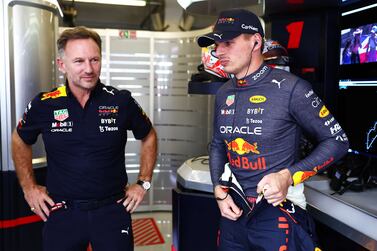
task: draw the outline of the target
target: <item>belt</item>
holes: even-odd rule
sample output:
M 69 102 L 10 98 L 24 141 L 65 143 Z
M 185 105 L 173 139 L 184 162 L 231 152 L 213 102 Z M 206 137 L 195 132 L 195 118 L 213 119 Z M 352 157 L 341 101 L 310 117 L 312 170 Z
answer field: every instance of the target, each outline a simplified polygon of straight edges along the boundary
M 97 200 L 96 199 L 92 200 L 65 200 L 67 207 L 77 208 L 84 211 L 92 210 L 97 209 L 104 206 L 109 205 L 124 197 L 124 193 L 119 193 L 103 199 Z

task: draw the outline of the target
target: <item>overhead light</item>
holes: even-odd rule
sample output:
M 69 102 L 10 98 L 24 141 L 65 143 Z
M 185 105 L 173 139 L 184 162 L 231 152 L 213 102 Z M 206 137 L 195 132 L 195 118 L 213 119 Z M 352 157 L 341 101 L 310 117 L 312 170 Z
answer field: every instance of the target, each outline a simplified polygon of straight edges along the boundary
M 177 1 L 182 8 L 186 10 L 188 6 L 189 6 L 193 3 L 196 2 L 203 1 L 205 0 L 177 0 Z
M 75 0 L 75 2 L 95 3 L 100 4 L 121 5 L 132 6 L 146 6 L 146 1 L 144 0 L 106 0 Z
M 344 12 L 340 15 L 344 16 L 352 14 L 358 12 L 368 9 L 372 8 L 377 7 L 377 4 L 372 4 L 367 6 L 366 6 L 349 11 L 345 12 Z

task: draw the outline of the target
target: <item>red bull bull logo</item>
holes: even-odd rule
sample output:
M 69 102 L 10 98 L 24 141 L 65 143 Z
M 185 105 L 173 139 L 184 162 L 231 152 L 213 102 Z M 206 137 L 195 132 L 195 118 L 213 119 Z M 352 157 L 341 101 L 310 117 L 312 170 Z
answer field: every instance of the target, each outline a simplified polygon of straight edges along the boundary
M 318 172 L 312 171 L 299 171 L 294 173 L 293 178 L 294 185 L 296 185 L 303 182 L 312 176 L 313 176 Z
M 224 18 L 219 18 L 217 22 L 219 23 L 217 24 L 227 23 L 229 24 L 233 24 L 235 20 L 234 18 L 230 17 L 222 17 Z
M 242 169 L 259 170 L 265 170 L 266 168 L 266 161 L 264 157 L 259 157 L 255 160 L 248 160 L 250 159 L 244 156 L 237 156 L 236 158 L 232 158 L 232 157 L 229 151 L 227 154 L 227 155 L 230 165 L 234 167 Z
M 41 100 L 52 99 L 59 98 L 57 97 L 67 96 L 66 91 L 66 87 L 64 86 L 62 86 L 58 88 L 54 91 L 46 93 L 43 94 Z
M 255 143 L 251 144 L 243 139 L 241 138 L 236 138 L 236 139 L 230 142 L 228 142 L 225 140 L 228 150 L 233 151 L 240 155 L 242 155 L 247 154 L 251 152 L 256 154 L 260 154 L 260 152 L 256 149 L 258 148 L 257 143 L 258 142 L 253 142 Z

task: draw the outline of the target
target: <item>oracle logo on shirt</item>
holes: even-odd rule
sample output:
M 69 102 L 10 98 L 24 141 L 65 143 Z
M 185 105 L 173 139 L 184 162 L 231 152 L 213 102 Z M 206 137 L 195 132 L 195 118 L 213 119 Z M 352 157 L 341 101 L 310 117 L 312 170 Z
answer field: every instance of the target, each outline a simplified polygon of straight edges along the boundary
M 98 115 L 101 116 L 118 115 L 119 107 L 120 106 L 99 106 L 98 109 Z
M 245 126 L 237 127 L 239 126 L 220 126 L 220 128 L 219 129 L 221 134 L 234 134 L 253 135 L 262 135 L 262 127 L 260 126 L 255 127 Z

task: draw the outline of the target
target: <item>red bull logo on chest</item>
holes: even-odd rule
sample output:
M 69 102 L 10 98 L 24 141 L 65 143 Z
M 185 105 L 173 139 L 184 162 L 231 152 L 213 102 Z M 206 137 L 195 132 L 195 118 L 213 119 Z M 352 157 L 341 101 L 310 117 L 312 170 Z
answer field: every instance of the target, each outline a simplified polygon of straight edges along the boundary
M 232 158 L 231 154 L 228 151 L 227 155 L 230 165 L 234 167 L 242 169 L 259 170 L 265 170 L 266 168 L 266 162 L 265 157 L 258 157 L 257 159 L 253 160 L 249 160 L 247 157 L 243 156 L 237 156 L 236 158 Z
M 251 144 L 243 139 L 241 138 L 236 138 L 236 139 L 230 142 L 229 142 L 225 140 L 228 150 L 234 151 L 235 152 L 240 155 L 247 154 L 251 152 L 256 154 L 260 154 L 260 152 L 256 149 L 258 148 L 257 143 L 258 142 L 253 142 L 255 143 Z

